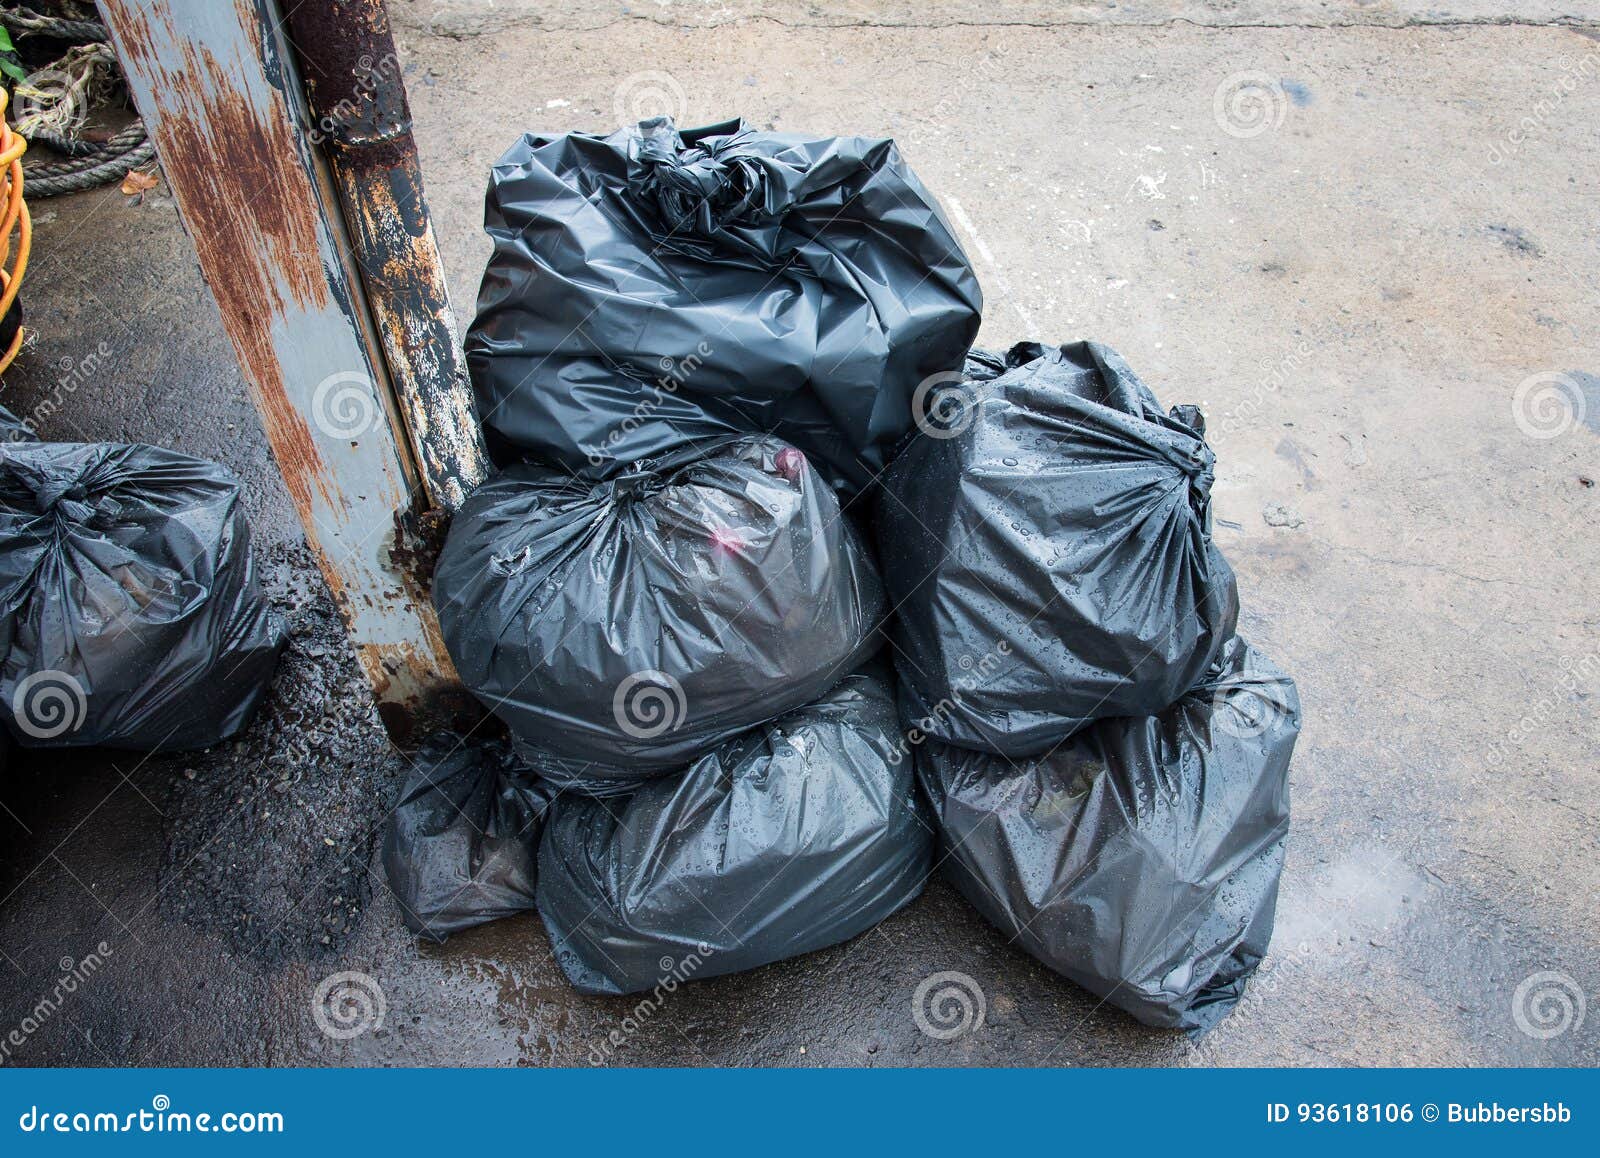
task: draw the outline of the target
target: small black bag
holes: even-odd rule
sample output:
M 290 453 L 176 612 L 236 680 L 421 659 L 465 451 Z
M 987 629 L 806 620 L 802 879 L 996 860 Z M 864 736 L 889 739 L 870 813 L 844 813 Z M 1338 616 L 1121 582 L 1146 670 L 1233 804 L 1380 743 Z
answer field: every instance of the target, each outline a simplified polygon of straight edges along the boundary
M 11 644 L 0 674 L 0 711 L 17 740 L 27 747 L 107 746 L 148 752 L 204 748 L 233 736 L 246 725 L 270 682 L 286 632 L 259 590 L 246 520 L 238 507 L 241 484 L 220 466 L 171 451 L 142 445 L 34 443 L 0 446 L 0 623 Z
M 897 614 L 897 655 L 904 722 L 949 743 L 1011 756 L 1037 755 L 1097 717 L 1149 715 L 1166 707 L 1202 676 L 1234 629 L 1238 608 L 1234 576 L 1208 533 L 1213 460 L 1198 410 L 1181 406 L 1168 415 L 1118 355 L 1097 343 L 1079 343 L 1054 349 L 1026 343 L 1010 351 L 1002 374 L 989 355 L 969 359 L 967 380 L 928 400 L 931 413 L 886 474 L 877 505 L 877 542 L 886 585 Z
M 681 132 L 659 117 L 609 134 L 525 135 L 492 168 L 485 228 L 494 245 L 465 345 L 481 416 L 505 462 L 522 449 L 587 477 L 602 478 L 683 446 L 728 433 L 770 432 L 803 449 L 831 482 L 856 490 L 882 469 L 890 450 L 911 426 L 911 396 L 927 375 L 957 369 L 980 324 L 981 294 L 970 264 L 938 206 L 889 140 L 753 131 L 736 122 Z
M 623 803 L 562 796 L 554 803 L 540 852 L 538 902 L 558 963 L 582 992 L 616 994 L 743 970 L 836 944 L 870 928 L 918 896 L 932 867 L 932 829 L 914 791 L 911 760 L 899 734 L 887 665 L 875 664 L 848 678 L 819 700 L 727 742 L 679 776 L 651 781 Z
M 479 487 L 456 516 L 436 570 L 434 595 L 446 643 L 465 684 L 509 726 L 519 751 L 547 780 L 588 791 L 627 788 L 649 776 L 685 766 L 723 740 L 820 696 L 878 649 L 884 605 L 880 579 L 853 528 L 842 517 L 837 500 L 797 450 L 768 437 L 744 436 L 675 452 L 610 481 L 593 483 L 529 463 L 511 468 Z
M 414 933 L 441 942 L 450 934 L 534 907 L 537 849 L 550 794 L 501 742 L 471 741 L 447 732 L 429 738 L 413 756 L 415 769 L 396 805 L 385 835 L 382 856 L 388 881 L 401 906 L 404 922 Z
M 1150 1025 L 1202 1031 L 1219 1021 L 1238 1000 L 1269 943 L 1289 821 L 1288 768 L 1301 720 L 1294 682 L 1237 637 L 1205 680 L 1157 717 L 1102 719 L 1043 756 L 1019 762 L 931 742 L 917 751 L 917 772 L 937 815 L 946 872 L 967 899 L 1017 944 L 1046 965 Z

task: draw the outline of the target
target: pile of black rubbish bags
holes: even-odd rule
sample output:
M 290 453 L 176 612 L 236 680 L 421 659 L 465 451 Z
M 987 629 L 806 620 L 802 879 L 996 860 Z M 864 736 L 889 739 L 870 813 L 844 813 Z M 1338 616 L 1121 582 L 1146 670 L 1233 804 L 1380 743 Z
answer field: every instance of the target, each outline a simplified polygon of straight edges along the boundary
M 688 132 L 660 118 L 612 134 L 526 135 L 493 167 L 485 220 L 494 246 L 466 347 L 482 421 L 500 469 L 457 515 L 437 567 L 434 597 L 447 643 L 465 682 L 506 727 L 505 742 L 438 736 L 422 752 L 387 833 L 383 859 L 410 928 L 432 938 L 535 907 L 570 982 L 588 994 L 648 991 L 689 961 L 696 979 L 750 968 L 847 940 L 909 903 L 937 867 L 1003 933 L 1051 968 L 1149 1024 L 1203 1031 L 1235 1003 L 1269 942 L 1288 825 L 1287 771 L 1301 716 L 1293 681 L 1236 634 L 1236 580 L 1209 535 L 1214 460 L 1196 407 L 1163 408 L 1117 353 L 1092 342 L 973 351 L 982 299 L 972 268 L 941 210 L 889 141 L 753 131 L 735 122 Z
M 148 445 L 41 442 L 27 424 L 0 408 L 0 717 L 10 738 L 29 749 L 102 746 L 148 753 L 200 749 L 226 740 L 244 729 L 267 690 L 285 639 L 285 626 L 261 592 L 237 479 L 214 463 Z

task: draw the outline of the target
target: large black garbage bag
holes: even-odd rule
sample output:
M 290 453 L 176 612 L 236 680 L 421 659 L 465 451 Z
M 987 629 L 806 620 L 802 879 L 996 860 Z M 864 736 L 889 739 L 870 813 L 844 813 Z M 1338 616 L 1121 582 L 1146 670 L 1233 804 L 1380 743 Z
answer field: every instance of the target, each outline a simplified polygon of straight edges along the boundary
M 880 579 L 856 533 L 840 514 L 838 502 L 798 450 L 766 437 L 747 436 L 674 452 L 615 479 L 594 484 L 532 463 L 512 467 L 477 489 L 456 517 L 436 569 L 434 596 L 447 645 L 466 685 L 509 726 L 519 749 L 551 781 L 582 787 L 561 773 L 562 762 L 581 761 L 588 777 L 625 784 L 687 764 L 724 739 L 818 697 L 876 650 L 884 605 Z
M 1099 720 L 1044 756 L 1018 761 L 931 742 L 917 751 L 917 771 L 937 814 L 947 874 L 973 905 L 1035 958 L 1147 1024 L 1201 1031 L 1215 1024 L 1237 1002 L 1269 943 L 1289 820 L 1288 767 L 1300 724 L 1300 705 L 1293 681 L 1237 637 L 1204 680 L 1159 716 Z
M 217 464 L 142 444 L 11 443 L 0 449 L 0 619 L 11 620 L 12 641 L 0 675 L 0 713 L 19 742 L 30 747 L 103 745 L 144 752 L 206 748 L 243 729 L 270 682 L 286 632 L 260 591 L 237 480 Z
M 481 414 L 492 436 L 595 478 L 712 435 L 772 431 L 807 452 L 831 481 L 858 489 L 874 476 L 911 423 L 911 397 L 925 376 L 957 369 L 978 328 L 982 298 L 972 269 L 940 209 L 889 140 L 753 131 L 736 122 L 681 133 L 661 117 L 610 134 L 525 135 L 492 169 L 485 228 L 494 244 L 465 346 Z
M 1203 437 L 1203 420 L 1192 406 L 1166 413 L 1119 356 L 1097 343 L 1078 343 L 1053 349 L 1026 343 L 1007 354 L 1008 370 L 985 380 L 969 377 L 954 395 L 932 398 L 932 414 L 887 471 L 877 505 L 878 546 L 886 586 L 897 612 L 902 705 L 907 724 L 953 744 L 1014 756 L 1038 754 L 1096 717 L 1157 713 L 1201 677 L 1235 627 L 1238 600 L 1232 571 L 1211 542 L 1208 512 L 1214 457 Z M 969 371 L 994 375 L 981 357 L 969 360 Z
M 439 942 L 450 934 L 534 907 L 537 849 L 550 794 L 502 742 L 470 740 L 447 732 L 429 738 L 413 756 L 413 771 L 396 805 L 385 835 L 382 855 L 388 881 L 401 906 L 404 922 L 414 933 Z
M 932 832 L 913 787 L 912 762 L 901 741 L 887 666 L 876 664 L 848 678 L 820 700 L 725 743 L 680 776 L 653 780 L 624 802 L 586 800 L 564 795 L 554 803 L 540 851 L 538 901 L 558 962 L 576 987 L 588 993 L 632 993 L 663 983 L 732 973 L 832 945 L 866 930 L 916 897 L 931 869 Z
M 37 437 L 25 422 L 20 419 L 4 406 L 0 406 L 0 444 L 8 444 L 38 442 Z M 10 649 L 13 627 L 13 615 L 9 613 L 0 613 L 0 663 Z M 4 750 L 4 744 L 0 741 L 0 751 Z

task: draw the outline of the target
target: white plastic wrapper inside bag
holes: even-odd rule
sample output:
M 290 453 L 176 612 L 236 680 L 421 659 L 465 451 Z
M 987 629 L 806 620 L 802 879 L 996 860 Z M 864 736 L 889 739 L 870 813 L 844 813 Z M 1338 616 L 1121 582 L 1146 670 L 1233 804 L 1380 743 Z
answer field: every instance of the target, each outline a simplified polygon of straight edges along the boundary
M 456 517 L 436 570 L 434 596 L 446 642 L 465 684 L 508 725 L 518 749 L 548 780 L 598 794 L 628 789 L 647 776 L 682 768 L 724 740 L 822 695 L 882 645 L 878 627 L 886 610 L 878 573 L 835 498 L 799 451 L 771 438 L 747 435 L 638 464 L 627 475 L 599 483 L 576 480 L 562 471 L 527 465 L 510 468 L 477 490 Z

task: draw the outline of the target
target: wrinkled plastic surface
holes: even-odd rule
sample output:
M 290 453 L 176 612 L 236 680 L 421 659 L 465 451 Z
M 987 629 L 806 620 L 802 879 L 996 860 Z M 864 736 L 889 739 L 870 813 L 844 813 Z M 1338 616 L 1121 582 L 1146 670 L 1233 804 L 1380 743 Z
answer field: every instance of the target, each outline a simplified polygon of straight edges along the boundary
M 502 742 L 470 740 L 445 732 L 429 738 L 412 757 L 414 770 L 396 805 L 386 831 L 382 854 L 385 871 L 408 928 L 426 938 L 441 942 L 452 933 L 535 907 L 536 851 L 550 795 Z
M 878 547 L 886 585 L 897 614 L 897 661 L 905 722 L 950 743 L 1011 756 L 1038 754 L 1095 718 L 1159 712 L 1202 676 L 1234 629 L 1238 608 L 1234 576 L 1209 536 L 1209 499 L 1214 462 L 1197 409 L 1178 406 L 1169 416 L 1121 358 L 1103 345 L 1078 343 L 1058 348 L 1021 344 L 1006 355 L 1004 373 L 992 354 L 970 358 L 961 397 L 934 401 L 933 417 L 953 420 L 911 440 L 887 471 L 877 506 Z
M 286 631 L 260 592 L 237 480 L 218 465 L 157 447 L 113 444 L 15 443 L 0 448 L 0 618 L 12 621 L 12 641 L 0 677 L 0 710 L 17 741 L 30 748 L 99 745 L 144 751 L 206 748 L 243 729 L 270 682 Z
M 673 453 L 614 480 L 594 484 L 532 464 L 515 465 L 480 487 L 457 514 L 436 569 L 434 595 L 445 640 L 465 684 L 510 727 L 519 751 L 555 783 L 597 793 L 626 790 L 653 773 L 683 767 L 721 741 L 819 696 L 861 664 L 882 642 L 876 628 L 885 611 L 880 579 L 854 529 L 841 517 L 837 500 L 798 451 L 770 438 L 749 436 Z
M 1301 718 L 1294 682 L 1237 637 L 1200 684 L 1158 717 L 1104 719 L 1039 758 L 1018 762 L 931 742 L 917 751 L 917 773 L 935 808 L 949 877 L 976 908 L 1034 957 L 1147 1024 L 1202 1032 L 1224 1016 L 1238 999 L 1270 940 L 1289 818 L 1287 772 Z
M 466 347 L 480 413 L 492 437 L 594 478 L 708 437 L 754 431 L 772 432 L 808 452 L 831 482 L 859 488 L 878 472 L 911 422 L 911 397 L 924 376 L 957 369 L 978 328 L 981 296 L 973 271 L 937 204 L 888 140 L 752 131 L 735 122 L 681 133 L 659 117 L 611 134 L 526 135 L 493 166 L 485 228 L 494 244 Z
M 623 804 L 562 796 L 554 803 L 540 852 L 538 901 L 558 962 L 576 988 L 589 993 L 624 993 L 650 989 L 669 976 L 680 981 L 732 973 L 832 945 L 866 930 L 914 899 L 931 869 L 932 834 L 913 787 L 912 761 L 902 745 L 887 666 L 875 663 L 848 678 L 820 700 L 722 745 L 681 776 L 649 782 Z
M 0 406 L 0 446 L 7 444 L 38 442 L 37 438 L 29 428 L 7 408 Z M 14 614 L 7 612 L 0 612 L 0 663 L 9 650 L 12 637 Z M 3 771 L 5 743 L 0 743 L 0 771 Z

